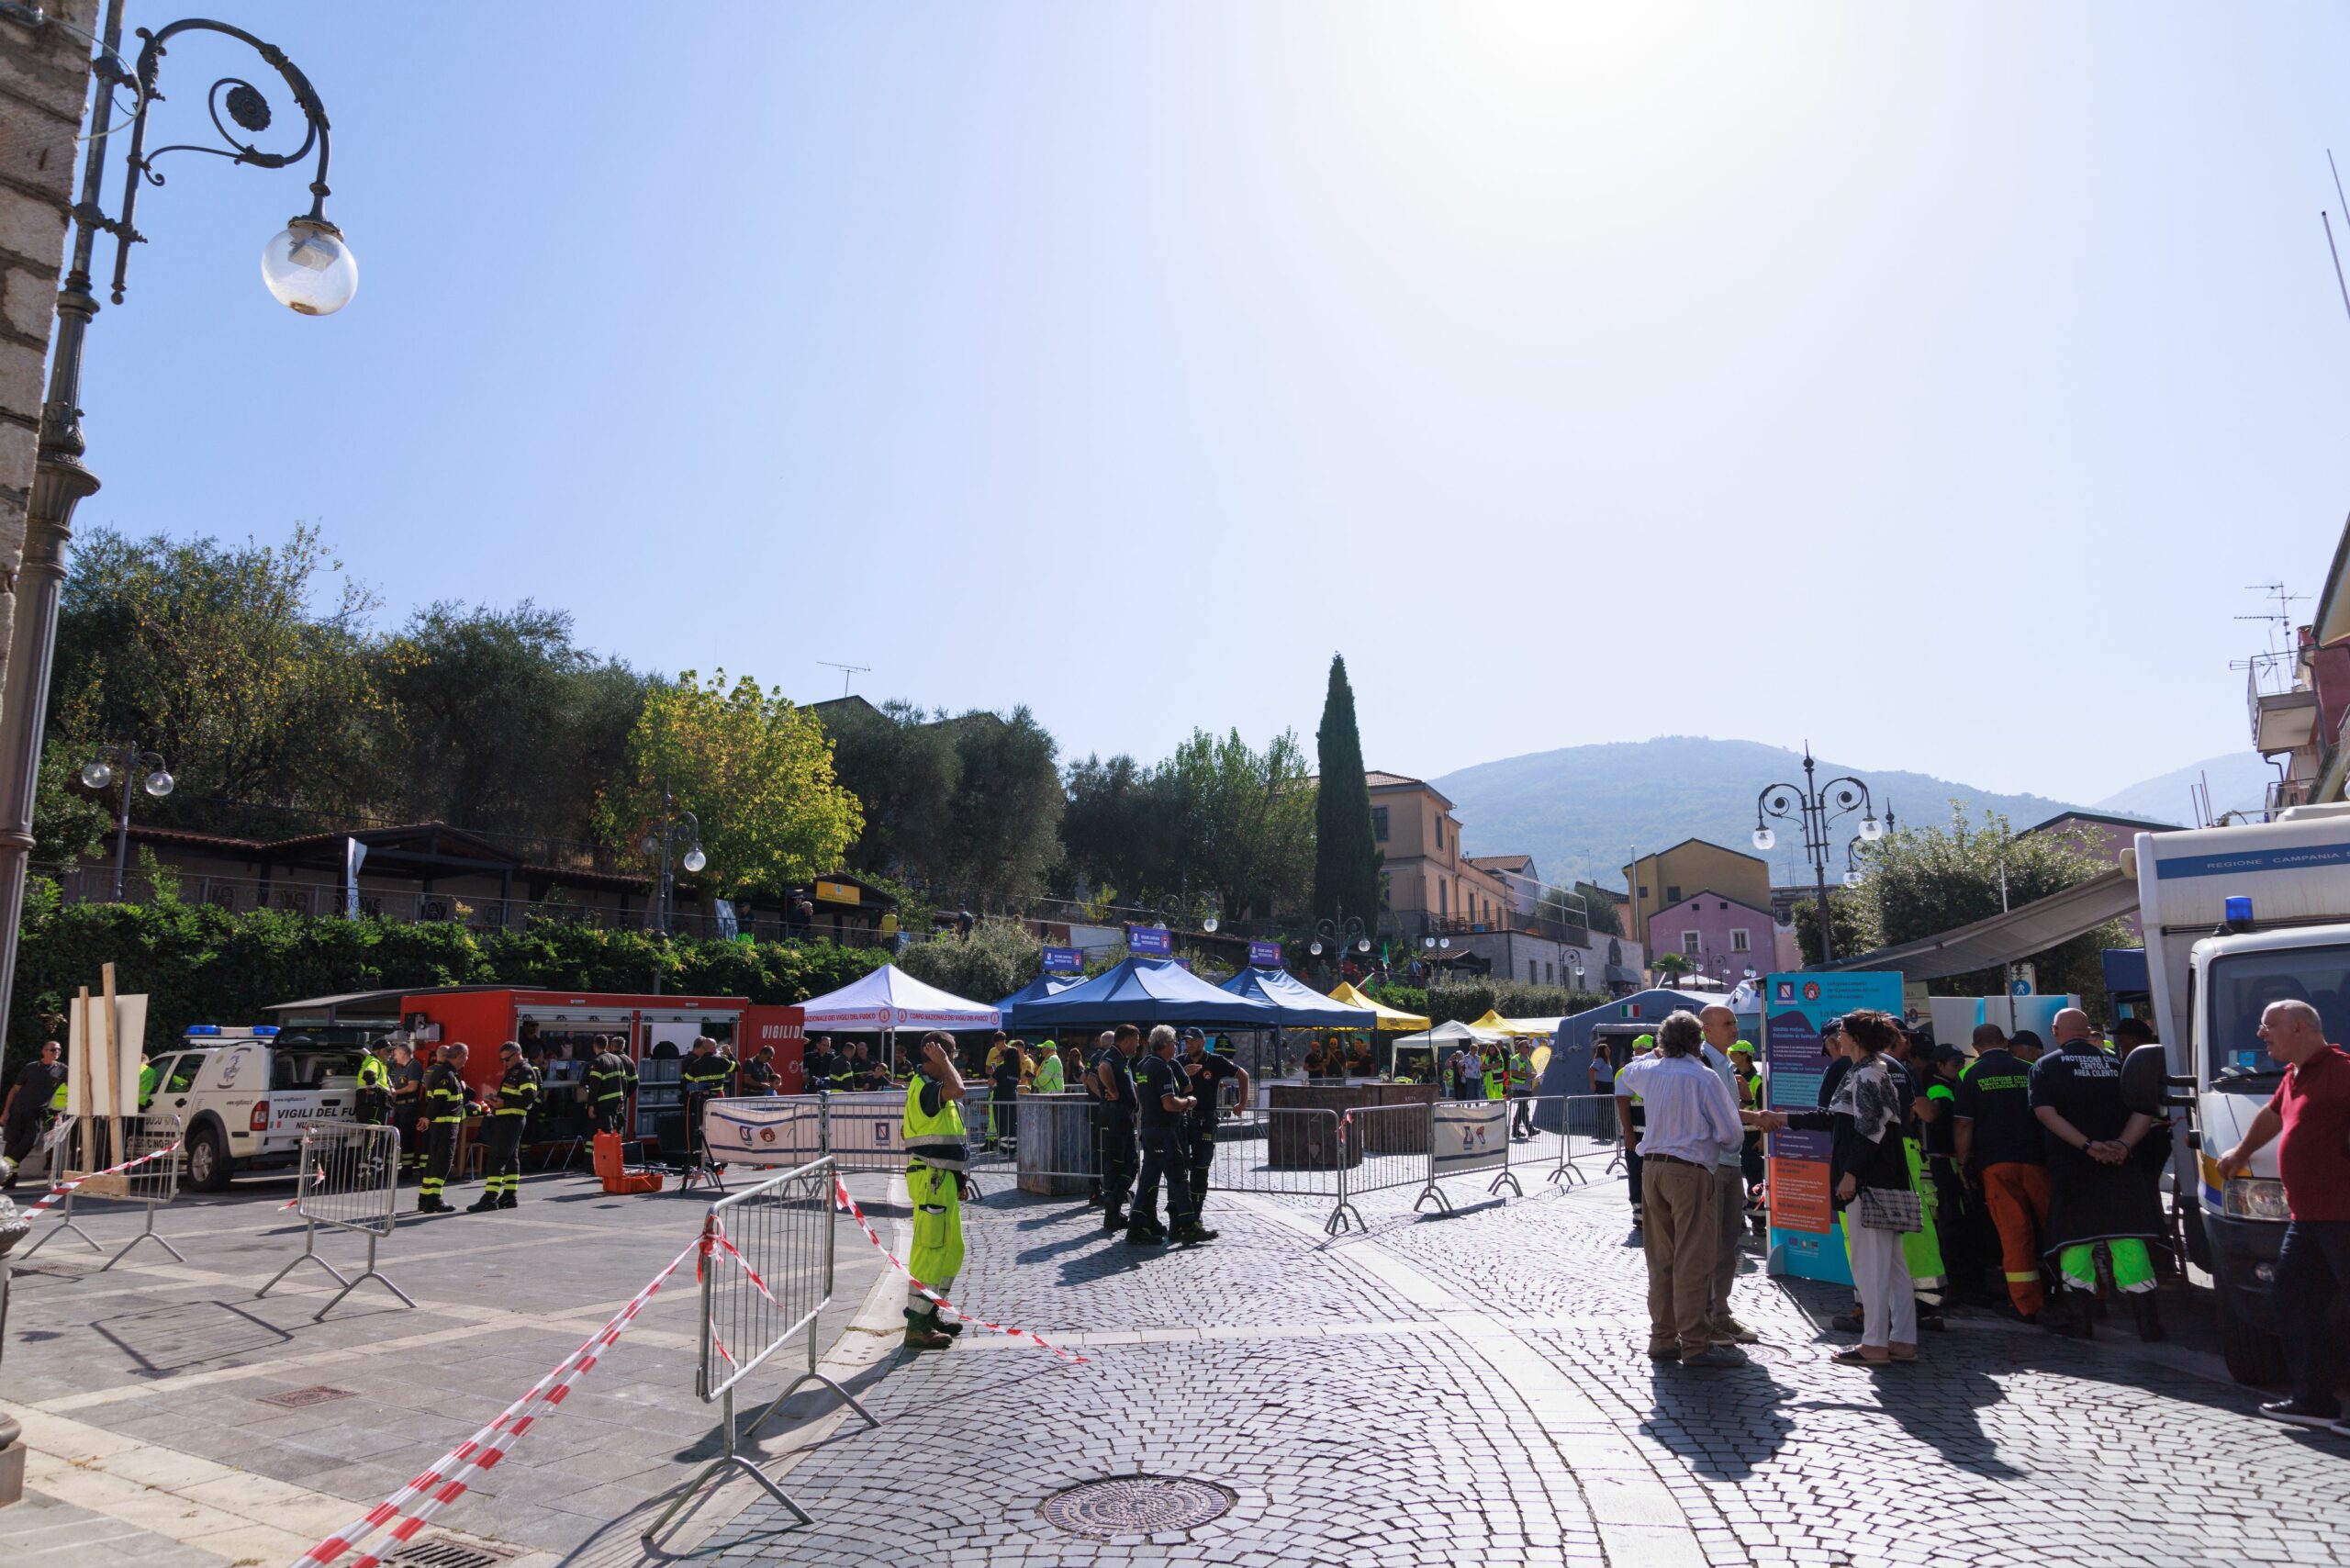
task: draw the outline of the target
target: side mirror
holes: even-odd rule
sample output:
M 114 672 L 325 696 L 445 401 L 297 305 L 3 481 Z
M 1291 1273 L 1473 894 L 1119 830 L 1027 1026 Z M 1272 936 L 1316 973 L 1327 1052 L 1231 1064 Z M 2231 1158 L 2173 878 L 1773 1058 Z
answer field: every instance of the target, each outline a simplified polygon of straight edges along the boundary
M 2157 1042 L 2136 1047 L 2125 1057 L 2121 1068 L 2121 1090 L 2125 1107 L 2133 1113 L 2163 1117 L 2172 1106 L 2192 1103 L 2192 1094 L 2174 1094 L 2173 1090 L 2192 1087 L 2192 1079 L 2171 1075 L 2165 1047 Z

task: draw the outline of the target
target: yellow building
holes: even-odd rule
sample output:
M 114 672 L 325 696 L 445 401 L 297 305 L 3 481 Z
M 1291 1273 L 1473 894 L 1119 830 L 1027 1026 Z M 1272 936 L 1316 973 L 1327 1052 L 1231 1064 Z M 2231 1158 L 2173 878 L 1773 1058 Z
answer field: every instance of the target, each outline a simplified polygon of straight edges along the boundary
M 1374 837 L 1382 855 L 1382 888 L 1394 929 L 1404 935 L 1508 929 L 1514 922 L 1513 899 L 1503 879 L 1463 857 L 1452 802 L 1425 781 L 1372 769 L 1367 773 Z
M 1768 863 L 1758 857 L 1691 837 L 1663 851 L 1639 857 L 1623 868 L 1631 892 L 1628 935 L 1649 951 L 1657 950 L 1651 938 L 1650 922 L 1657 913 L 1705 890 L 1761 911 L 1770 911 L 1773 905 Z

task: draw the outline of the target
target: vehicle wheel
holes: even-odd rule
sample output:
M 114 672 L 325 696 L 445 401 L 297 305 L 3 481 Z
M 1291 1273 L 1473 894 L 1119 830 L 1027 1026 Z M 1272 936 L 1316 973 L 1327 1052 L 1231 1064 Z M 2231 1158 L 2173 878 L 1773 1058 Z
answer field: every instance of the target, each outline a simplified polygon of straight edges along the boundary
M 187 1183 L 192 1190 L 205 1192 L 220 1192 L 229 1187 L 230 1163 L 222 1135 L 218 1128 L 207 1125 L 200 1126 L 189 1135 L 185 1153 Z
M 2223 1357 L 2229 1372 L 2238 1383 L 2250 1386 L 2273 1386 L 2285 1382 L 2286 1372 L 2280 1339 L 2238 1316 L 2223 1278 L 2218 1292 L 2220 1327 Z

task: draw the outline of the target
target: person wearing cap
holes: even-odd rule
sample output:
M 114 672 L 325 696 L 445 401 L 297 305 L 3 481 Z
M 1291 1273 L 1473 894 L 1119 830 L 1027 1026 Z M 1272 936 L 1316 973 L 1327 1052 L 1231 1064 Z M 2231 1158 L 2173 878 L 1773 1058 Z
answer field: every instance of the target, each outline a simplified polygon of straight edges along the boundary
M 1196 1026 L 1182 1030 L 1181 1063 L 1194 1107 L 1187 1118 L 1186 1141 L 1188 1146 L 1192 1226 L 1199 1228 L 1214 1159 L 1223 1083 L 1236 1082 L 1239 1103 L 1245 1105 L 1252 1093 L 1248 1074 L 1228 1055 L 1209 1050 L 1205 1033 Z M 1216 1233 L 1203 1230 L 1203 1238 L 1213 1238 Z
M 1031 1092 L 1038 1094 L 1054 1094 L 1066 1092 L 1065 1069 L 1056 1042 L 1048 1037 L 1040 1042 L 1028 1087 Z
M 518 1041 L 507 1041 L 499 1049 L 504 1072 L 488 1109 L 485 1140 L 487 1172 L 484 1193 L 465 1212 L 476 1213 L 518 1207 L 520 1156 L 526 1118 L 536 1106 L 542 1088 L 539 1073 L 529 1064 Z
M 390 1051 L 388 1036 L 378 1037 L 369 1044 L 359 1066 L 354 1106 L 355 1119 L 363 1126 L 382 1126 L 388 1120 L 392 1105 L 391 1084 L 387 1061 Z

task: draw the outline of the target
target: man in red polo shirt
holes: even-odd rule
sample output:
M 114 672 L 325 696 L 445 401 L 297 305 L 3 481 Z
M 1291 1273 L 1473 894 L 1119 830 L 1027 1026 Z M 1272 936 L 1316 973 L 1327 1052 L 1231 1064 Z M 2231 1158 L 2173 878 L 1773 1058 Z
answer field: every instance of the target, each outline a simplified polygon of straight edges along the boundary
M 2280 1136 L 2278 1168 L 2291 1217 L 2276 1268 L 2274 1289 L 2279 1334 L 2295 1389 L 2292 1398 L 2262 1405 L 2260 1414 L 2281 1421 L 2350 1433 L 2336 1393 L 2340 1373 L 2327 1317 L 2335 1294 L 2350 1290 L 2350 1054 L 2325 1041 L 2320 1014 L 2305 1001 L 2279 1001 L 2266 1008 L 2257 1032 L 2270 1056 L 2288 1068 L 2280 1085 L 2239 1143 L 2218 1161 L 2222 1181 L 2241 1175 L 2255 1152 Z

